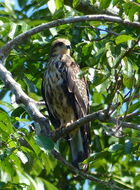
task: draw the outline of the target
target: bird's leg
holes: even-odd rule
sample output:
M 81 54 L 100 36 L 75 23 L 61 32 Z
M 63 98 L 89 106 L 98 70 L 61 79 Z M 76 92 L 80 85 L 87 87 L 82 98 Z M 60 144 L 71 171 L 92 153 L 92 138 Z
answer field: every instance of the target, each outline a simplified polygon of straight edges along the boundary
M 55 130 L 55 132 L 56 136 L 60 137 L 61 135 L 62 133 L 63 135 L 63 131 L 65 128 L 64 124 L 63 126 L 61 126 Z

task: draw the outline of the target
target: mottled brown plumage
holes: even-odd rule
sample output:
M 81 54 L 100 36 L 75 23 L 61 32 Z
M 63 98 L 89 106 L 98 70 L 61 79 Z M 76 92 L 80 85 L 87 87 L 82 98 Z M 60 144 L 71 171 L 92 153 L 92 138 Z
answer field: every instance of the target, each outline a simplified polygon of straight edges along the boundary
M 69 40 L 63 39 L 59 39 L 54 41 L 52 45 L 50 59 L 48 64 L 47 69 L 44 75 L 42 86 L 42 93 L 46 104 L 50 119 L 55 128 L 66 127 L 78 119 L 84 116 L 88 113 L 89 108 L 88 97 L 88 92 L 86 83 L 84 79 L 79 77 L 80 68 L 78 66 L 70 55 L 70 44 Z M 88 157 L 89 153 L 89 144 L 90 140 L 89 125 L 85 125 L 75 130 L 69 134 L 70 140 L 71 151 L 72 151 L 73 164 L 78 167 L 78 163 L 81 162 Z

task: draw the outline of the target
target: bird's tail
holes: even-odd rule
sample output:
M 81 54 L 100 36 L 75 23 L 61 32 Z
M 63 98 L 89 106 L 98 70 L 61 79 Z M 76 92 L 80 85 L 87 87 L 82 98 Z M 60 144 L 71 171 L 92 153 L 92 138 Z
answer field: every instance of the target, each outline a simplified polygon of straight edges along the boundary
M 89 145 L 88 138 L 84 135 L 86 135 L 83 130 L 84 130 L 84 128 L 83 126 L 80 130 L 72 132 L 72 134 L 70 134 L 70 145 L 72 154 L 73 164 L 74 166 L 79 168 L 79 162 L 81 162 L 85 160 L 89 155 Z

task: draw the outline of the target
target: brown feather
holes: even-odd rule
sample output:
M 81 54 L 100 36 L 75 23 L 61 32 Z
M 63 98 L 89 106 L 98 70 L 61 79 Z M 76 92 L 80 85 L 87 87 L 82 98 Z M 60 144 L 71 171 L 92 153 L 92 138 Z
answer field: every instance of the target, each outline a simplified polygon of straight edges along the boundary
M 60 50 L 57 48 L 59 48 L 57 44 L 66 40 L 60 40 L 53 43 L 53 49 L 55 53 L 50 59 L 47 69 L 45 73 L 42 85 L 42 90 L 44 99 L 46 103 L 51 122 L 56 127 L 66 127 L 78 119 L 88 114 L 89 108 L 88 94 L 87 85 L 84 78 L 79 78 L 79 74 L 80 70 L 79 66 L 74 62 L 73 58 L 69 55 L 69 51 L 63 50 L 64 54 L 60 54 L 60 51 L 62 48 L 62 44 Z M 73 131 L 68 135 L 74 140 L 71 142 L 71 146 L 73 154 L 77 151 L 77 156 L 74 157 L 74 161 L 76 165 L 80 162 L 87 158 L 89 154 L 89 150 L 90 136 L 89 125 L 85 125 L 79 129 Z M 82 141 L 83 145 L 78 144 L 77 140 Z M 55 46 L 57 49 L 58 55 L 56 55 Z M 70 43 L 67 40 L 66 43 Z

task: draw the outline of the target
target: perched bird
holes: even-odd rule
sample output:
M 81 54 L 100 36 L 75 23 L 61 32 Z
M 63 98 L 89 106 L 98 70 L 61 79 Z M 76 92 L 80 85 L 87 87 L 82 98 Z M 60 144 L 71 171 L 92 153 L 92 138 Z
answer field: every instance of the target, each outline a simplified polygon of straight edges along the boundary
M 79 75 L 80 69 L 73 59 L 70 55 L 70 51 L 71 45 L 69 40 L 65 39 L 57 39 L 52 43 L 51 50 L 50 59 L 47 68 L 46 73 L 45 71 L 42 86 L 42 94 L 45 101 L 51 122 L 55 128 L 66 127 L 71 124 L 78 119 L 86 115 L 89 109 L 88 92 L 87 86 L 84 78 L 80 78 Z M 69 139 L 71 150 L 73 162 L 72 162 L 74 166 L 78 167 L 80 162 L 84 161 L 88 157 L 89 153 L 90 134 L 89 129 L 89 125 L 85 123 L 85 125 L 69 133 Z

